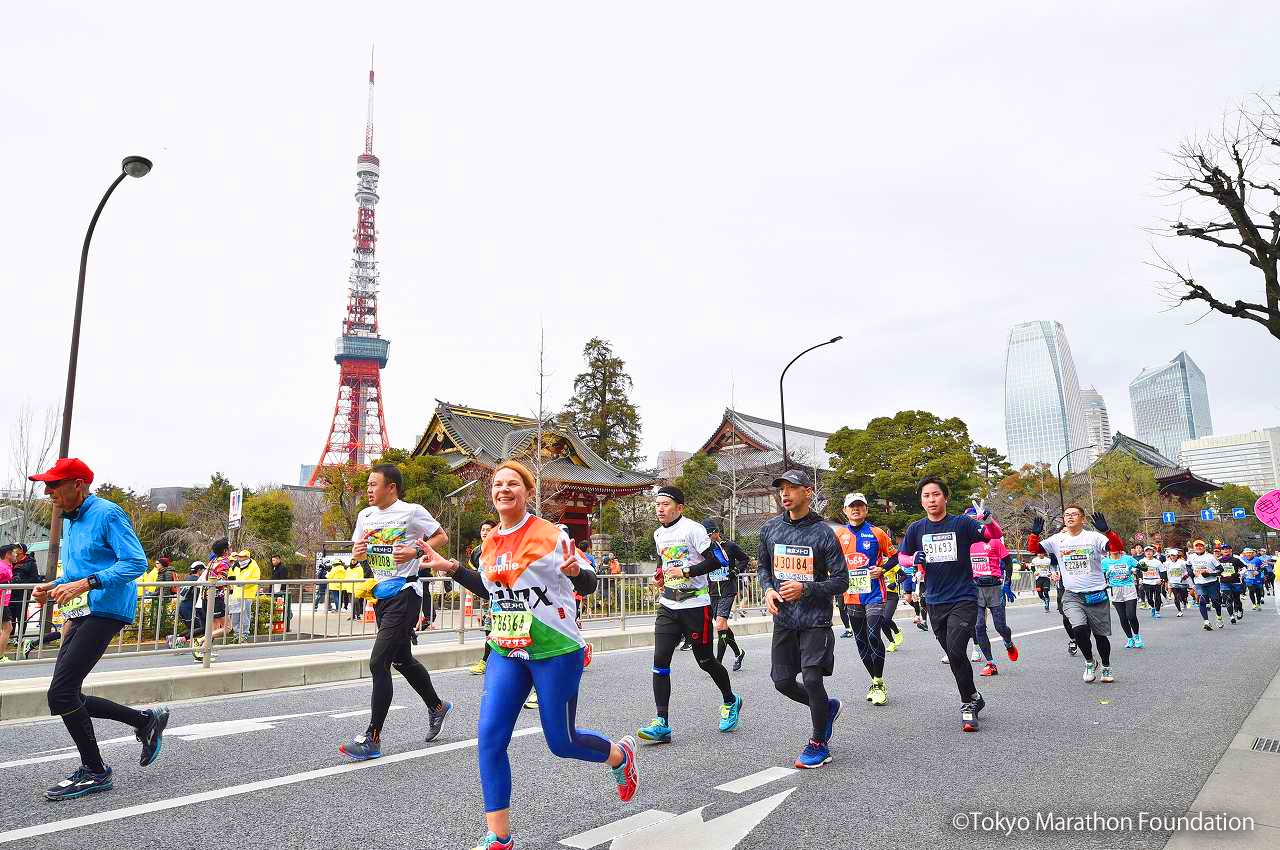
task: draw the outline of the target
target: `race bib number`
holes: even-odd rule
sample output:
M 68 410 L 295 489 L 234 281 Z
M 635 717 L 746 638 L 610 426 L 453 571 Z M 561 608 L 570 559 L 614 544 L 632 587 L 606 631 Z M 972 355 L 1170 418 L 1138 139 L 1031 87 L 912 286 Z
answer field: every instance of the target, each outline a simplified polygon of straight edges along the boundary
M 1174 582 L 1180 582 L 1184 579 L 1186 572 L 1184 568 L 1178 567 L 1170 567 L 1168 570 L 1169 581 Z
M 87 592 L 59 605 L 59 611 L 65 619 L 72 619 L 85 616 L 91 613 L 88 604 L 88 594 Z
M 511 650 L 524 649 L 532 645 L 531 629 L 533 621 L 533 615 L 523 600 L 505 599 L 493 600 L 490 611 L 492 620 L 490 639 L 501 648 Z
M 814 553 L 812 547 L 781 544 L 775 544 L 773 554 L 773 569 L 775 577 L 778 581 L 812 582 L 814 578 Z
M 1091 549 L 1072 549 L 1063 551 L 1061 561 L 1062 572 L 1071 575 L 1082 575 L 1088 572 L 1091 553 Z
M 382 579 L 393 577 L 398 571 L 393 558 L 393 546 L 388 544 L 372 544 L 367 546 L 368 561 L 375 577 Z
M 947 533 L 925 534 L 922 538 L 922 550 L 925 554 L 927 564 L 935 563 L 956 562 L 958 554 L 956 535 L 952 531 Z
M 977 554 L 971 554 L 972 573 L 975 578 L 992 577 L 1000 578 L 1001 573 L 998 561 L 993 560 L 987 553 Z
M 1148 569 L 1144 571 L 1144 578 L 1152 580 L 1158 580 L 1159 576 L 1158 570 L 1154 569 Z
M 1222 573 L 1224 577 L 1233 577 L 1236 573 L 1234 565 L 1229 562 L 1224 562 L 1222 568 Z
M 872 588 L 872 580 L 869 574 L 869 568 L 849 569 L 849 585 L 848 592 L 852 594 L 857 594 L 870 593 Z

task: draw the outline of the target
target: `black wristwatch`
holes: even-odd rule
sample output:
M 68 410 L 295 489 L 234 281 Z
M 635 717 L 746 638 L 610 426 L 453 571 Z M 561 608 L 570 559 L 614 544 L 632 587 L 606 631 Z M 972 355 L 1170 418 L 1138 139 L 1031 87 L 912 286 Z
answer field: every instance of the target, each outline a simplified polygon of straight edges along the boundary
M 426 550 L 419 546 L 415 546 L 415 553 L 417 558 L 420 559 L 426 556 Z
M 100 580 L 96 574 L 90 574 L 87 578 L 87 583 L 91 589 L 96 589 L 100 588 L 101 584 Z

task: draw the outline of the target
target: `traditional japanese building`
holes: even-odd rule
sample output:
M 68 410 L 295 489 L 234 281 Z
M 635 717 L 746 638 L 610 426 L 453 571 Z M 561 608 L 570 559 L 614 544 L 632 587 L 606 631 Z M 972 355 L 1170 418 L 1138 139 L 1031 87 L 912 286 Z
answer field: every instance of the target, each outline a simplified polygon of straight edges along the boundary
M 543 516 L 549 520 L 566 524 L 575 540 L 588 541 L 592 532 L 590 517 L 602 503 L 610 499 L 644 492 L 656 485 L 657 479 L 641 473 L 618 469 L 604 460 L 576 435 L 565 430 L 543 426 L 541 437 L 541 469 Z M 537 421 L 531 418 L 438 402 L 436 410 L 413 452 L 414 456 L 436 456 L 448 461 L 452 472 L 467 480 L 487 481 L 497 465 L 506 460 L 517 459 L 533 470 L 536 466 L 538 434 Z
M 1220 488 L 1218 483 L 1199 476 L 1169 459 L 1152 446 L 1118 432 L 1114 436 L 1110 447 L 1099 459 L 1113 453 L 1124 454 L 1153 469 L 1157 486 L 1161 495 L 1173 497 L 1185 503 Z
M 780 511 L 771 483 L 783 468 L 781 423 L 726 408 L 716 429 L 697 451 L 712 456 L 717 462 L 726 494 L 719 516 L 729 532 L 735 534 L 755 534 L 762 524 Z M 820 484 L 821 474 L 830 471 L 830 458 L 825 445 L 830 433 L 788 424 L 786 428 L 788 453 L 792 467 L 803 467 Z M 823 495 L 819 486 L 815 501 L 820 501 Z

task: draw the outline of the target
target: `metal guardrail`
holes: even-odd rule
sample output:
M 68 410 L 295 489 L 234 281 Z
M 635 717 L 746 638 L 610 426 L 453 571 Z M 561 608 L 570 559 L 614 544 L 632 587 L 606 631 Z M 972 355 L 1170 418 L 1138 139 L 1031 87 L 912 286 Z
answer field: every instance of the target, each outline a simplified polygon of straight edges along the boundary
M 192 654 L 207 669 L 221 651 L 279 643 L 301 644 L 372 639 L 377 630 L 373 604 L 354 595 L 362 580 L 327 580 L 306 579 L 281 581 L 171 582 L 137 583 L 139 595 L 135 620 L 123 628 L 104 657 Z M 649 575 L 602 574 L 595 592 L 581 601 L 579 615 L 586 624 L 616 623 L 625 631 L 630 620 L 647 629 L 657 612 L 659 594 Z M 11 663 L 28 664 L 46 663 L 56 656 L 64 620 L 51 599 L 41 606 L 31 599 L 35 584 L 0 585 L 0 590 L 11 590 L 20 616 L 13 622 L 10 640 L 15 646 L 0 647 L 0 655 L 12 656 Z M 425 601 L 419 633 L 456 635 L 458 644 L 484 633 L 487 615 L 484 604 L 445 576 L 423 578 Z M 764 599 L 754 573 L 740 575 L 734 614 L 765 613 Z M 1034 573 L 1019 570 L 1012 585 L 1016 593 L 1034 591 Z M 252 597 L 236 588 L 254 588 Z

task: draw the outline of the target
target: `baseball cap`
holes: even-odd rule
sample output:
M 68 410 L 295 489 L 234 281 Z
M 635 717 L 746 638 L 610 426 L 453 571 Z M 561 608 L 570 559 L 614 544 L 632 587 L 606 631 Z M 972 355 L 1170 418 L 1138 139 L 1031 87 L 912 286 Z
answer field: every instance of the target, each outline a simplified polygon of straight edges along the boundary
M 869 505 L 867 497 L 863 494 L 859 492 L 854 492 L 846 495 L 843 502 L 844 507 L 848 507 L 857 502 L 860 502 L 865 505 Z
M 803 471 L 798 469 L 792 469 L 787 471 L 773 481 L 773 488 L 779 488 L 782 482 L 787 482 L 797 486 L 810 488 L 814 485 L 809 475 Z
M 94 473 L 84 462 L 77 458 L 60 458 L 48 471 L 29 476 L 29 481 L 56 482 L 70 480 L 84 480 L 87 484 L 93 481 Z
M 709 533 L 718 533 L 720 530 L 718 523 L 713 519 L 707 519 L 702 522 L 702 524 L 705 530 Z
M 236 552 L 235 557 L 239 559 L 247 559 L 251 557 L 251 551 L 247 549 Z

